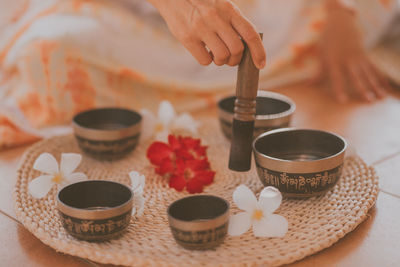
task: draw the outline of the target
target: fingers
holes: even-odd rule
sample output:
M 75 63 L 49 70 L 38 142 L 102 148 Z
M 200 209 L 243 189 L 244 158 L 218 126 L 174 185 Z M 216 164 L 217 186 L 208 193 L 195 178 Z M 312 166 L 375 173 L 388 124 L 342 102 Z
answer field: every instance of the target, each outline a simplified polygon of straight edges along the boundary
M 373 74 L 377 77 L 376 78 L 385 92 L 385 94 L 392 89 L 392 88 L 386 75 L 382 73 L 379 69 L 374 66 L 371 62 L 367 61 L 366 64 L 368 64 L 368 68 L 369 68 L 371 73 L 375 73 Z
M 247 43 L 256 67 L 263 68 L 266 60 L 265 51 L 260 37 L 250 22 L 242 15 L 237 7 L 229 0 L 194 0 L 190 1 L 178 1 L 179 8 L 170 8 L 169 5 L 160 4 L 158 8 L 171 31 L 183 44 L 201 65 L 207 65 L 214 61 L 216 65 L 220 65 L 227 64 L 231 66 L 238 65 L 241 59 L 244 47 L 243 40 Z
M 369 102 L 372 102 L 375 98 L 374 94 L 371 92 L 366 80 L 359 65 L 353 61 L 348 64 L 347 63 L 347 67 L 349 74 L 350 79 L 354 87 L 355 91 L 360 98 Z
M 266 55 L 264 47 L 260 36 L 257 32 L 254 27 L 245 17 L 241 15 L 239 11 L 236 11 L 232 17 L 231 21 L 232 25 L 240 36 L 241 36 L 248 46 L 250 50 L 252 57 L 253 61 L 257 68 L 261 69 L 265 66 L 266 62 Z
M 203 42 L 205 43 L 212 53 L 214 62 L 217 66 L 221 66 L 227 63 L 230 57 L 230 53 L 224 42 L 222 41 L 216 33 L 211 32 L 207 32 L 203 37 Z
M 182 43 L 185 47 L 200 64 L 205 66 L 210 64 L 213 60 L 210 54 L 206 48 L 204 43 L 200 41 L 197 41 L 189 39 L 189 40 L 182 41 Z
M 347 64 L 343 64 L 343 71 L 341 70 L 341 66 L 332 60 L 326 65 L 331 83 L 332 91 L 335 97 L 339 102 L 343 103 L 347 101 L 349 96 L 347 81 L 351 83 L 353 89 L 356 96 L 365 101 L 371 102 L 377 99 L 380 99 L 386 96 L 387 85 L 385 83 L 385 77 L 368 61 L 363 59 L 355 60 L 348 60 Z
M 366 79 L 369 83 L 369 86 L 375 94 L 377 98 L 381 99 L 382 98 L 386 95 L 386 91 L 385 87 L 380 80 L 381 78 L 378 73 L 369 62 L 364 62 L 360 64 L 360 67 Z
M 227 62 L 228 65 L 233 66 L 237 65 L 239 64 L 243 54 L 244 46 L 242 41 L 239 37 L 238 33 L 229 25 L 220 20 L 219 27 L 218 35 L 225 44 L 230 53 L 229 58 Z
M 335 98 L 338 102 L 343 103 L 347 102 L 348 98 L 345 88 L 345 79 L 343 74 L 341 71 L 339 66 L 335 64 L 328 64 L 329 77 L 331 82 L 332 88 L 331 88 Z
M 370 102 L 378 98 L 379 99 L 383 98 L 386 94 L 386 90 L 390 88 L 386 82 L 385 78 L 369 61 L 365 60 L 360 60 L 358 61 L 349 61 L 348 67 L 350 78 L 359 97 L 362 99 Z

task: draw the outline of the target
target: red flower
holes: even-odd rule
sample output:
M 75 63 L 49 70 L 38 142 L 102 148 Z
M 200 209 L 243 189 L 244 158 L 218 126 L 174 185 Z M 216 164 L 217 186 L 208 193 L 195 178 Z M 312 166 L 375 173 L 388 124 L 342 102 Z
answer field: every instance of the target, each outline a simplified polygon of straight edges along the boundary
M 169 135 L 168 138 L 168 142 L 172 150 L 176 151 L 182 148 L 183 146 L 182 142 L 180 142 L 180 138 L 179 137 L 177 138 L 173 135 Z
M 173 173 L 175 170 L 176 166 L 174 161 L 167 159 L 163 161 L 155 170 L 156 173 L 162 175 L 167 175 Z
M 201 146 L 201 142 L 200 139 L 194 139 L 190 137 L 183 137 L 179 136 L 177 139 L 174 135 L 169 135 L 168 140 L 170 146 L 175 153 L 176 153 L 177 157 L 185 159 L 197 159 L 206 157 L 206 151 L 207 147 L 205 146 Z
M 187 191 L 191 193 L 199 193 L 203 191 L 203 187 L 212 183 L 215 175 L 214 171 L 210 170 L 210 165 L 207 158 L 206 152 L 207 146 L 201 146 L 201 139 L 194 139 L 190 137 L 176 137 L 171 134 L 168 138 L 168 144 L 157 142 L 152 143 L 148 149 L 147 156 L 152 164 L 156 166 L 155 172 L 169 179 L 169 186 L 181 191 L 186 187 Z
M 170 179 L 170 187 L 174 187 L 176 190 L 181 191 L 185 185 L 189 193 L 199 193 L 203 191 L 203 186 L 207 185 L 212 183 L 215 175 L 214 171 L 209 170 L 209 164 L 206 159 L 200 160 L 183 160 L 179 159 L 176 163 L 176 169 Z
M 153 165 L 160 165 L 162 164 L 164 160 L 172 160 L 174 155 L 173 150 L 171 147 L 164 143 L 160 142 L 156 141 L 158 142 L 153 142 L 149 147 L 147 151 L 147 157 Z

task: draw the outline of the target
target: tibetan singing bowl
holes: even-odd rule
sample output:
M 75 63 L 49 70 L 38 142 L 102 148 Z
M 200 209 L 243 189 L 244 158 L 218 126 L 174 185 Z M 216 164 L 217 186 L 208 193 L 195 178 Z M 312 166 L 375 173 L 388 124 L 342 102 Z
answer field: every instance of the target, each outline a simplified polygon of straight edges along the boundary
M 195 250 L 202 250 L 211 249 L 222 243 L 227 233 L 229 217 L 229 203 L 220 197 L 208 195 L 196 195 L 180 199 L 172 203 L 168 208 L 167 212 L 171 231 L 177 243 L 186 249 Z
M 115 182 L 103 180 L 88 180 L 68 185 L 59 191 L 57 199 L 57 205 L 61 221 L 63 226 L 69 234 L 79 239 L 89 241 L 103 241 L 119 237 L 124 231 L 130 222 L 133 203 L 133 194 L 130 188 L 122 184 Z
M 256 100 L 256 115 L 254 129 L 254 137 L 272 129 L 288 127 L 290 124 L 291 118 L 296 108 L 295 103 L 289 98 L 283 95 L 277 93 L 266 91 L 260 91 L 259 89 Z M 221 130 L 228 139 L 232 139 L 232 128 L 234 109 L 236 97 L 234 96 L 230 96 L 220 100 L 218 103 L 218 112 Z
M 253 143 L 253 149 L 258 175 L 262 183 L 266 186 L 273 186 L 279 189 L 285 197 L 309 197 L 322 194 L 331 189 L 338 181 L 341 175 L 345 152 L 347 145 L 346 141 L 338 135 L 325 131 L 306 129 L 285 128 L 270 131 L 258 136 Z
M 117 108 L 102 108 L 98 109 L 93 109 L 77 114 L 73 119 L 73 125 L 75 136 L 81 149 L 89 155 L 95 158 L 109 160 L 121 158 L 133 150 L 136 146 L 140 136 L 142 116 L 138 113 L 132 110 Z

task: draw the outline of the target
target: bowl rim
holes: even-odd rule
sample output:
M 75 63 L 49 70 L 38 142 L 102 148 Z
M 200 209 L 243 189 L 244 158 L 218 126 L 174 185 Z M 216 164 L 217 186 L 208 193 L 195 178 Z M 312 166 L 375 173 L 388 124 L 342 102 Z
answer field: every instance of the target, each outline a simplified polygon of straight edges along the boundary
M 210 229 L 218 227 L 224 224 L 229 221 L 229 216 L 230 206 L 229 202 L 225 199 L 221 197 L 215 195 L 207 194 L 196 194 L 198 195 L 187 196 L 176 200 L 169 204 L 167 209 L 167 213 L 170 227 L 173 227 L 183 231 L 198 231 Z M 197 198 L 199 197 L 211 197 L 216 199 L 221 200 L 225 203 L 227 208 L 224 212 L 217 216 L 213 218 L 209 219 L 195 220 L 189 221 L 178 219 L 171 215 L 170 209 L 175 203 L 179 201 L 183 201 L 190 198 Z
M 133 200 L 134 194 L 131 188 L 121 183 L 113 181 L 107 180 L 102 180 L 89 180 L 81 181 L 74 183 L 68 185 L 60 189 L 57 194 L 57 207 L 58 211 L 68 216 L 73 217 L 78 219 L 93 220 L 99 220 L 106 219 L 121 215 L 131 210 L 133 206 Z M 117 184 L 124 187 L 129 190 L 130 194 L 130 198 L 126 201 L 120 205 L 110 208 L 106 208 L 99 210 L 94 210 L 82 209 L 71 206 L 63 202 L 60 198 L 60 193 L 65 189 L 70 186 L 75 186 L 82 183 L 86 183 L 90 182 L 101 182 L 112 183 Z
M 339 166 L 343 163 L 345 151 L 347 150 L 348 145 L 346 140 L 341 135 L 328 131 L 308 128 L 290 127 L 285 128 L 281 128 L 268 131 L 260 135 L 253 140 L 252 146 L 255 159 L 257 165 L 262 167 L 268 169 L 279 172 L 294 173 L 311 173 L 323 171 L 328 170 L 335 168 Z M 283 159 L 278 158 L 266 155 L 260 152 L 256 148 L 256 144 L 258 140 L 267 136 L 282 132 L 293 132 L 295 131 L 301 131 L 318 132 L 330 135 L 337 138 L 343 142 L 343 147 L 337 152 L 329 156 L 318 159 L 305 161 L 294 161 Z M 261 159 L 265 163 L 263 164 L 258 163 Z M 269 165 L 267 167 L 262 165 Z
M 290 117 L 295 111 L 296 109 L 296 105 L 294 101 L 290 98 L 284 95 L 274 92 L 270 91 L 258 90 L 257 95 L 257 97 L 262 97 L 271 98 L 277 100 L 279 100 L 288 104 L 289 104 L 290 108 L 289 109 L 279 113 L 272 114 L 256 115 L 256 123 L 257 121 L 258 120 L 270 120 L 281 119 L 286 117 Z M 229 121 L 233 119 L 233 117 L 234 113 L 229 112 L 221 107 L 220 104 L 223 101 L 229 98 L 236 97 L 236 95 L 230 95 L 220 99 L 217 104 L 218 109 L 220 113 L 220 117 L 224 119 Z
M 89 109 L 81 112 L 74 115 L 72 119 L 72 123 L 74 134 L 82 138 L 90 140 L 99 141 L 113 141 L 129 137 L 140 134 L 143 117 L 140 113 L 132 109 L 123 108 L 119 107 L 104 107 L 100 108 Z M 106 130 L 93 128 L 85 126 L 77 122 L 77 117 L 85 114 L 91 112 L 102 111 L 105 110 L 117 110 L 129 112 L 139 117 L 138 121 L 131 125 L 122 127 L 118 129 L 110 130 Z

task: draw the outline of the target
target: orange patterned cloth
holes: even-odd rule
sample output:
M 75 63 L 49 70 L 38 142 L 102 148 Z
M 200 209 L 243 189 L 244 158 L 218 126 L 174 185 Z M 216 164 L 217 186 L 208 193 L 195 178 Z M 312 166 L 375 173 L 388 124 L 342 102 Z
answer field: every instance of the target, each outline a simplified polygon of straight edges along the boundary
M 0 12 L 0 149 L 29 142 L 52 135 L 60 125 L 68 125 L 73 115 L 83 110 L 104 106 L 118 106 L 136 109 L 156 107 L 159 101 L 166 99 L 172 102 L 178 111 L 202 108 L 212 105 L 220 94 L 233 93 L 236 77 L 236 69 L 227 66 L 219 67 L 213 65 L 205 67 L 198 64 L 186 50 L 169 33 L 164 23 L 155 10 L 143 0 L 13 0 L 1 5 Z M 323 0 L 237 0 L 238 4 L 246 15 L 266 37 L 264 41 L 268 56 L 268 67 L 260 72 L 260 86 L 265 89 L 280 85 L 305 79 L 313 75 L 315 68 L 314 47 L 324 21 Z M 367 42 L 373 43 L 389 20 L 394 9 L 395 1 L 361 1 L 352 1 L 354 7 L 375 12 L 361 12 L 366 16 L 360 16 L 360 23 L 364 25 Z

